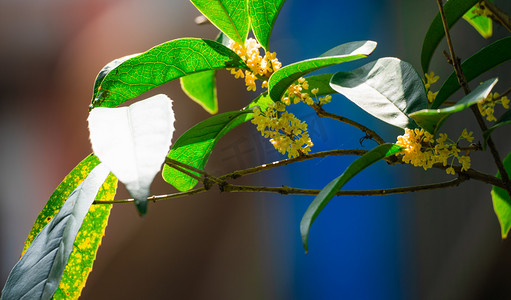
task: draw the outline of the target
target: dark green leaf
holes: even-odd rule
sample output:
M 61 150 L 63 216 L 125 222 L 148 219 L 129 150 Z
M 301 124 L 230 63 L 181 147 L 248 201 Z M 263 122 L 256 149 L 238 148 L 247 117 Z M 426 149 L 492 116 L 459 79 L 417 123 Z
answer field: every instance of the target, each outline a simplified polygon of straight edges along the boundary
M 431 24 L 424 39 L 421 55 L 421 61 L 423 73 L 428 73 L 429 65 L 434 52 L 441 41 L 444 37 L 445 33 L 440 13 L 438 13 Z M 480 0 L 450 0 L 444 4 L 444 9 L 449 29 L 468 11 Z
M 331 80 L 331 85 L 334 90 L 345 96 L 364 110 L 377 118 L 392 125 L 402 128 L 414 128 L 418 126 L 415 123 L 409 116 L 410 113 L 427 108 L 428 101 L 425 88 L 421 78 L 413 67 L 409 64 L 396 58 L 382 58 L 349 72 L 339 72 L 334 75 Z
M 203 169 L 214 147 L 220 138 L 235 127 L 251 119 L 253 114 L 251 110 L 238 111 L 228 112 L 213 116 L 199 123 L 184 133 L 174 144 L 168 155 L 168 157 L 199 169 Z M 192 188 L 197 184 L 197 180 L 165 164 L 162 174 L 164 180 L 181 191 L 186 191 Z
M 507 238 L 508 233 L 511 228 L 511 200 L 509 195 L 506 190 L 499 187 L 493 186 L 491 193 L 493 204 L 494 210 L 501 226 L 501 233 L 503 239 Z M 506 170 L 510 175 L 511 171 L 511 152 L 506 157 L 503 162 Z M 501 178 L 500 173 L 497 173 L 496 177 Z
M 286 0 L 249 0 L 249 13 L 252 30 L 256 38 L 263 47 L 267 50 L 269 49 L 269 41 L 272 30 L 276 19 L 283 4 Z
M 203 107 L 207 111 L 211 114 L 215 114 L 218 112 L 218 108 L 216 86 L 216 70 L 209 70 L 197 73 L 186 76 L 180 78 L 181 82 L 181 86 L 184 92 L 194 101 Z
M 395 154 L 401 151 L 402 147 L 394 144 L 383 144 L 376 147 L 359 158 L 349 165 L 342 175 L 338 177 L 325 186 L 315 198 L 308 208 L 303 217 L 300 224 L 300 228 L 303 244 L 306 251 L 308 251 L 308 240 L 310 228 L 315 219 L 333 197 L 350 179 L 369 166 L 378 161 L 384 158 Z
M 487 97 L 499 79 L 491 79 L 483 83 L 475 89 L 469 94 L 464 97 L 454 105 L 441 109 L 424 109 L 410 114 L 409 116 L 414 119 L 417 124 L 431 133 L 436 134 L 446 119 L 452 114 L 463 110 Z
M 505 125 L 511 124 L 511 110 L 507 110 L 494 124 L 494 125 L 484 132 L 483 136 L 484 138 L 484 148 L 486 148 L 486 144 L 488 139 L 493 131 L 498 128 Z
M 282 68 L 273 74 L 269 80 L 269 94 L 274 101 L 279 101 L 286 90 L 291 84 L 301 77 L 318 69 L 366 57 L 372 53 L 376 46 L 376 42 L 370 41 L 358 41 L 344 44 L 336 47 L 328 51 L 319 57 L 298 62 Z
M 2 294 L 2 299 L 51 299 L 58 287 L 69 257 L 72 251 L 76 236 L 89 209 L 97 194 L 110 172 L 103 164 L 94 168 L 83 182 L 72 193 L 52 220 L 41 230 L 17 264 L 15 265 L 8 278 Z
M 480 35 L 487 39 L 491 37 L 493 32 L 493 24 L 491 19 L 485 16 L 479 15 L 474 12 L 477 10 L 477 7 L 472 7 L 468 12 L 463 15 L 463 19 L 464 19 L 478 31 Z
M 208 40 L 192 38 L 185 38 L 167 42 L 157 46 L 139 55 L 126 60 L 107 74 L 98 89 L 99 91 L 93 101 L 92 106 L 114 107 L 151 89 L 180 77 L 203 71 L 224 68 L 247 68 L 241 58 L 228 48 L 217 42 Z
M 248 11 L 248 0 L 190 0 L 204 16 L 206 16 L 215 26 L 240 45 L 244 45 L 246 37 L 247 37 L 250 27 Z
M 497 41 L 482 49 L 462 63 L 462 70 L 468 83 L 469 82 L 485 72 L 511 59 L 511 37 L 507 37 Z M 455 71 L 449 76 L 440 89 L 432 105 L 432 108 L 437 108 L 460 88 Z

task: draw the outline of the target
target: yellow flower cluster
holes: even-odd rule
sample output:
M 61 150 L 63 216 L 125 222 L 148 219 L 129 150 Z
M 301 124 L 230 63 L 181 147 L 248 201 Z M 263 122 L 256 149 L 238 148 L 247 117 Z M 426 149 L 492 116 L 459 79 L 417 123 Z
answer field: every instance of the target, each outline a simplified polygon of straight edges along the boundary
M 256 91 L 256 82 L 257 76 L 268 78 L 281 67 L 281 64 L 276 57 L 276 53 L 266 52 L 264 57 L 261 56 L 259 50 L 262 46 L 254 38 L 248 38 L 243 46 L 231 40 L 229 46 L 238 56 L 240 56 L 250 69 L 250 71 L 246 70 L 244 72 L 240 69 L 229 69 L 236 78 L 245 78 L 245 81 L 248 91 Z M 263 88 L 268 86 L 267 80 L 262 83 Z
M 282 154 L 288 153 L 289 158 L 295 157 L 301 154 L 308 154 L 313 144 L 307 131 L 307 124 L 301 121 L 293 114 L 286 111 L 286 106 L 303 102 L 309 105 L 317 103 L 321 105 L 330 102 L 332 96 L 328 95 L 323 97 L 319 97 L 316 103 L 307 91 L 309 90 L 309 84 L 305 78 L 301 77 L 294 84 L 290 85 L 280 102 L 275 103 L 262 113 L 259 109 L 254 109 L 254 117 L 251 122 L 256 124 L 258 129 L 264 137 L 269 138 L 273 146 Z M 319 91 L 317 87 L 309 91 L 316 97 Z
M 509 109 L 509 103 L 510 101 L 507 96 L 502 96 L 498 93 L 490 93 L 486 98 L 479 102 L 478 103 L 478 107 L 481 114 L 484 118 L 485 116 L 488 121 L 495 121 L 497 120 L 494 115 L 494 109 L 496 104 L 501 104 L 505 109 Z
M 436 163 L 441 163 L 447 167 L 449 158 L 452 158 L 449 166 L 446 170 L 446 174 L 455 174 L 455 170 L 452 166 L 456 158 L 462 167 L 461 171 L 467 171 L 470 167 L 471 163 L 468 150 L 464 155 L 460 155 L 461 149 L 459 149 L 458 144 L 461 140 L 465 140 L 470 143 L 474 140 L 472 133 L 464 129 L 461 135 L 456 142 L 448 141 L 447 134 L 440 133 L 436 141 L 433 135 L 423 129 L 410 129 L 406 128 L 404 136 L 398 136 L 396 144 L 405 148 L 399 154 L 403 156 L 403 162 L 423 167 L 425 171 L 430 168 Z
M 305 78 L 300 77 L 295 84 L 293 84 L 288 87 L 286 95 L 283 96 L 281 101 L 286 105 L 295 104 L 300 103 L 298 102 L 303 102 L 309 105 L 315 104 L 314 100 L 307 91 L 309 90 L 309 84 Z M 317 98 L 320 105 L 324 104 L 329 103 L 331 99 L 331 95 L 325 95 L 327 96 Z M 319 91 L 319 88 L 315 88 L 310 91 L 315 97 Z
M 431 85 L 435 83 L 439 80 L 439 76 L 435 76 L 434 72 L 430 72 L 432 73 L 426 73 L 425 76 L 424 84 L 427 92 L 427 96 L 429 103 L 433 103 L 438 93 L 438 91 L 436 92 L 432 92 L 430 89 Z
M 307 124 L 296 118 L 293 114 L 286 111 L 286 107 L 282 102 L 276 103 L 266 109 L 265 112 L 261 112 L 258 108 L 254 109 L 254 117 L 251 122 L 258 126 L 257 128 L 265 138 L 270 138 L 270 141 L 275 148 L 282 154 L 288 153 L 288 157 L 291 158 L 296 157 L 301 154 L 306 154 L 310 152 L 310 148 L 313 144 L 307 132 Z

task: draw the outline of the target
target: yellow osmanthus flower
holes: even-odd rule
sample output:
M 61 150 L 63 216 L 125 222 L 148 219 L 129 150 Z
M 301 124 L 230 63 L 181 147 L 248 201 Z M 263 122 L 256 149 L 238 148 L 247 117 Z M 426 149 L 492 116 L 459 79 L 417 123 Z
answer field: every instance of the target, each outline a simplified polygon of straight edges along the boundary
M 396 144 L 405 148 L 398 154 L 403 156 L 403 162 L 422 167 L 426 170 L 430 168 L 437 163 L 441 163 L 445 166 L 450 165 L 446 170 L 446 174 L 455 174 L 455 170 L 452 166 L 456 158 L 461 165 L 463 171 L 470 169 L 471 161 L 469 155 L 469 151 L 464 155 L 460 155 L 461 150 L 459 149 L 458 144 L 461 140 L 466 140 L 468 143 L 473 141 L 472 133 L 464 129 L 461 135 L 456 142 L 448 142 L 448 135 L 441 132 L 436 140 L 433 135 L 423 129 L 410 129 L 406 128 L 404 135 L 398 136 Z M 451 159 L 450 164 L 447 160 Z
M 307 132 L 307 124 L 294 116 L 294 114 L 285 111 L 286 107 L 283 103 L 274 103 L 273 105 L 267 108 L 265 112 L 261 112 L 258 108 L 254 109 L 254 116 L 251 122 L 257 126 L 257 130 L 266 138 L 270 138 L 270 142 L 282 155 L 287 153 L 289 158 L 296 157 L 301 154 L 308 154 L 313 144 Z
M 281 101 L 275 104 L 264 112 L 255 109 L 253 122 L 262 135 L 269 139 L 274 147 L 282 154 L 288 153 L 289 158 L 296 157 L 302 153 L 307 154 L 313 145 L 311 140 L 307 131 L 307 124 L 301 121 L 292 114 L 286 111 L 286 106 L 303 102 L 309 105 L 320 104 L 320 105 L 328 103 L 331 99 L 330 95 L 318 98 L 319 89 L 315 88 L 310 91 L 317 99 L 316 103 L 308 92 L 310 87 L 308 81 L 301 76 L 295 83 L 290 85 L 281 99 Z
M 495 121 L 497 120 L 495 116 L 494 115 L 495 105 L 497 104 L 501 104 L 505 109 L 509 109 L 509 103 L 510 101 L 507 96 L 502 96 L 498 93 L 497 92 L 495 93 L 490 93 L 486 98 L 479 102 L 478 103 L 478 107 L 481 114 L 484 118 L 485 116 L 488 121 Z
M 256 85 L 255 81 L 258 76 L 269 78 L 274 72 L 281 68 L 281 64 L 276 57 L 276 53 L 266 52 L 264 57 L 260 55 L 260 48 L 262 47 L 253 37 L 246 40 L 244 47 L 231 40 L 229 46 L 238 56 L 240 56 L 250 69 L 243 72 L 242 70 L 233 68 L 228 70 L 237 78 L 245 78 L 245 82 L 248 91 L 256 91 Z M 263 88 L 267 87 L 267 82 L 265 81 L 262 85 Z
M 425 78 L 424 83 L 426 89 L 428 101 L 431 103 L 433 103 L 438 93 L 438 91 L 436 92 L 432 92 L 430 89 L 431 85 L 435 83 L 439 80 L 439 76 L 436 76 L 433 71 L 428 74 L 428 73 L 425 74 Z

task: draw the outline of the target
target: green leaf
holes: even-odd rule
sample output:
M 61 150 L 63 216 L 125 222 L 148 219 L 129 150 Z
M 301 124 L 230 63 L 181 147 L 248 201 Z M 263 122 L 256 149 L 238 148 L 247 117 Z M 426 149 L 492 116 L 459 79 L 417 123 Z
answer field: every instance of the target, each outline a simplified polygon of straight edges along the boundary
M 269 49 L 269 41 L 272 30 L 276 19 L 283 4 L 284 4 L 285 0 L 249 0 L 248 4 L 249 8 L 249 13 L 252 30 L 256 38 L 266 51 Z
M 105 230 L 112 205 L 93 205 L 86 216 L 75 241 L 74 247 L 61 280 L 61 284 L 55 293 L 54 299 L 78 298 L 90 272 Z M 23 255 L 37 235 L 48 222 L 53 219 L 73 190 L 77 188 L 87 176 L 100 162 L 96 156 L 91 154 L 75 167 L 56 189 L 51 196 L 49 200 L 38 216 L 28 237 L 24 244 Z M 117 179 L 111 174 L 100 189 L 95 200 L 113 200 L 116 191 L 117 183 Z
M 467 82 L 469 82 L 489 70 L 511 59 L 511 37 L 506 37 L 495 42 L 484 48 L 463 62 L 461 66 Z M 460 88 L 455 71 L 453 72 L 442 85 L 432 105 L 432 108 L 437 108 Z
M 267 92 L 265 92 L 259 96 L 250 103 L 244 108 L 242 109 L 244 110 L 253 109 L 251 108 L 257 107 L 262 111 L 264 112 L 267 108 L 275 103 L 269 96 Z
M 493 131 L 502 126 L 506 125 L 511 124 L 511 110 L 507 110 L 493 125 L 493 126 L 487 129 L 483 134 L 484 140 L 484 144 L 483 148 L 485 149 L 486 147 L 487 141 Z
M 103 238 L 112 206 L 111 204 L 102 204 L 100 205 L 92 205 L 89 210 L 76 237 L 72 252 L 65 269 L 58 288 L 54 295 L 53 299 L 77 299 L 85 285 L 88 276 L 92 269 L 97 252 Z M 110 174 L 96 196 L 95 200 L 112 201 L 115 195 L 117 186 L 117 178 L 112 174 Z
M 208 70 L 202 72 L 196 73 L 180 78 L 182 90 L 194 101 L 200 105 L 208 112 L 211 114 L 216 114 L 218 111 L 218 107 L 216 85 L 216 70 Z
M 218 106 L 216 84 L 216 70 L 208 70 L 181 77 L 180 79 L 182 90 L 194 101 L 203 107 L 208 112 L 215 115 L 218 111 Z M 215 40 L 225 46 L 228 47 L 231 41 L 224 33 L 220 32 Z
M 500 224 L 502 237 L 503 239 L 507 238 L 509 231 L 511 228 L 511 200 L 509 195 L 506 190 L 499 187 L 493 186 L 491 193 L 494 210 L 496 214 Z M 509 175 L 511 171 L 511 153 L 509 153 L 503 161 L 504 166 Z M 499 171 L 496 176 L 499 178 L 501 178 Z
M 174 114 L 171 100 L 165 95 L 159 94 L 144 100 L 136 102 L 127 107 L 109 108 L 102 107 L 93 109 L 90 113 L 88 119 L 90 135 L 90 139 L 94 152 L 98 157 L 124 185 L 134 199 L 136 207 L 141 215 L 146 214 L 151 182 L 159 171 L 169 151 L 174 130 Z
M 308 208 L 303 217 L 300 224 L 300 228 L 303 245 L 306 251 L 308 251 L 308 240 L 310 228 L 315 219 L 337 192 L 351 179 L 360 172 L 374 163 L 384 158 L 395 154 L 401 151 L 402 147 L 394 144 L 381 144 L 357 159 L 347 167 L 345 171 L 338 177 L 325 186 L 315 198 Z
M 96 166 L 100 164 L 99 159 L 94 154 L 90 154 L 75 167 L 64 179 L 55 190 L 50 197 L 44 208 L 40 212 L 24 244 L 24 248 L 21 255 L 26 251 L 35 237 L 41 230 L 56 214 L 65 201 L 69 196 Z
M 376 42 L 370 41 L 357 41 L 340 45 L 326 52 L 319 57 L 302 61 L 283 67 L 272 75 L 269 80 L 269 94 L 274 101 L 279 101 L 286 90 L 291 84 L 301 77 L 318 69 L 338 64 L 355 60 L 366 57 L 372 53 L 376 46 Z
M 73 249 L 74 242 L 86 215 L 100 188 L 108 176 L 110 171 L 103 165 L 97 165 L 87 177 L 72 193 L 55 216 L 39 233 L 34 239 L 29 247 L 10 273 L 2 293 L 2 299 L 51 299 L 58 287 L 69 257 Z
M 102 68 L 98 74 L 95 80 L 93 91 L 93 98 L 94 100 L 97 96 L 99 91 L 99 88 L 104 79 L 113 69 L 117 68 L 120 64 L 129 59 L 138 55 L 140 54 L 132 54 L 134 55 L 129 55 L 112 61 Z M 91 109 L 93 108 L 91 104 Z
M 182 135 L 174 144 L 168 155 L 169 158 L 176 160 L 202 170 L 210 156 L 213 149 L 220 138 L 235 127 L 251 119 L 253 115 L 251 110 L 246 110 L 242 111 L 235 111 L 219 114 L 211 117 L 197 124 Z M 192 188 L 197 184 L 197 180 L 165 164 L 162 174 L 164 180 L 181 191 L 186 191 Z
M 480 101 L 487 97 L 499 79 L 494 78 L 486 81 L 480 85 L 469 94 L 464 97 L 454 105 L 441 109 L 424 109 L 410 114 L 409 116 L 414 119 L 417 124 L 426 130 L 431 133 L 436 134 L 446 119 L 454 113 L 459 112 Z
M 98 93 L 93 97 L 92 107 L 114 107 L 151 89 L 180 77 L 203 71 L 224 68 L 247 68 L 241 58 L 231 50 L 218 42 L 203 39 L 189 38 L 184 38 L 166 42 L 123 62 L 106 75 L 98 88 Z
M 402 128 L 414 128 L 418 126 L 415 123 L 409 116 L 410 113 L 427 108 L 428 101 L 425 88 L 421 78 L 413 67 L 409 64 L 396 58 L 382 58 L 349 72 L 337 72 L 332 78 L 330 84 L 334 90 L 345 96 L 365 111 L 377 118 L 392 125 Z
M 309 91 L 314 90 L 312 89 L 318 88 L 318 93 L 315 95 L 319 97 L 326 95 L 337 94 L 337 93 L 330 85 L 330 81 L 334 74 L 322 74 L 320 75 L 315 75 L 307 77 L 306 78 L 307 81 L 309 85 Z
M 438 13 L 431 24 L 425 36 L 421 53 L 421 61 L 423 73 L 428 73 L 429 65 L 434 52 L 441 41 L 444 37 L 445 33 L 440 13 Z M 444 8 L 445 15 L 447 20 L 448 26 L 450 28 L 468 11 L 480 0 L 451 0 L 445 3 Z
M 480 35 L 486 39 L 491 37 L 493 32 L 493 24 L 491 19 L 485 16 L 479 15 L 474 12 L 479 8 L 475 6 L 463 15 L 463 20 L 464 19 L 479 32 Z
M 209 19 L 217 28 L 223 32 L 234 41 L 241 45 L 244 45 L 247 36 L 250 28 L 247 0 L 191 0 L 191 1 L 201 13 Z

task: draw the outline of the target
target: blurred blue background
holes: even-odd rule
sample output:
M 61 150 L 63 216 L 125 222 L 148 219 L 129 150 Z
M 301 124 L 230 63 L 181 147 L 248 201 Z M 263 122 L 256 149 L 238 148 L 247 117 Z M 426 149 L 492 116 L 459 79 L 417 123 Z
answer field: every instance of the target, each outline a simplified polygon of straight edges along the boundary
M 471 182 L 458 188 L 397 196 L 369 197 L 337 197 L 331 201 L 312 226 L 308 255 L 303 251 L 298 222 L 314 197 L 212 192 L 150 205 L 148 216 L 141 220 L 131 205 L 115 206 L 97 260 L 81 299 L 491 299 L 509 299 L 511 294 L 511 246 L 500 238 L 500 230 L 489 199 L 489 186 Z M 180 37 L 201 37 L 213 39 L 218 31 L 210 25 L 195 25 L 194 18 L 200 14 L 188 1 L 137 0 L 64 0 L 18 1 L 0 0 L 0 99 L 3 106 L 0 118 L 0 223 L 0 282 L 5 282 L 8 273 L 19 257 L 23 243 L 37 215 L 58 183 L 90 150 L 86 121 L 93 82 L 98 71 L 108 62 L 122 56 L 143 51 L 157 44 Z M 420 71 L 419 57 L 423 37 L 437 10 L 436 1 L 412 0 L 317 1 L 291 0 L 286 2 L 275 25 L 270 45 L 284 64 L 314 57 L 342 43 L 359 40 L 375 40 L 379 45 L 370 58 L 323 70 L 329 72 L 353 69 L 380 57 L 395 56 L 411 63 Z M 205 169 L 216 175 L 282 159 L 249 123 L 234 130 L 220 141 Z M 332 157 L 313 160 L 237 180 L 239 184 L 300 187 L 319 189 L 341 174 L 355 157 Z M 297 104 L 292 110 L 300 118 L 308 122 L 314 144 L 313 151 L 347 148 L 371 149 L 377 144 L 370 140 L 361 141 L 363 132 L 332 120 L 316 118 L 313 109 Z M 444 173 L 433 170 L 427 173 L 409 166 L 389 166 L 381 161 L 358 175 L 344 189 L 373 189 L 437 182 L 447 178 Z M 174 101 L 177 136 L 209 115 L 180 91 L 179 83 L 173 82 L 148 93 L 167 93 Z M 325 109 L 345 116 L 374 129 L 390 143 L 401 131 L 371 117 L 341 96 L 335 96 Z M 220 111 L 236 110 L 248 103 L 255 94 L 246 93 L 242 82 L 234 79 L 226 72 L 219 72 L 218 87 Z M 494 38 L 487 42 L 465 23 L 461 22 L 452 30 L 460 56 L 466 58 L 480 47 L 508 33 L 497 25 Z M 433 70 L 444 79 L 452 71 L 438 52 L 433 59 Z M 480 161 L 475 167 L 489 173 L 496 172 L 484 155 L 474 154 Z M 497 70 L 501 76 L 500 92 L 510 85 L 509 73 L 504 66 Z M 153 194 L 173 192 L 159 178 L 153 187 Z M 463 114 L 449 124 L 473 126 Z M 510 2 L 494 0 L 506 11 L 511 11 Z M 502 136 L 502 154 L 510 147 L 507 137 Z M 121 186 L 117 198 L 128 198 Z

